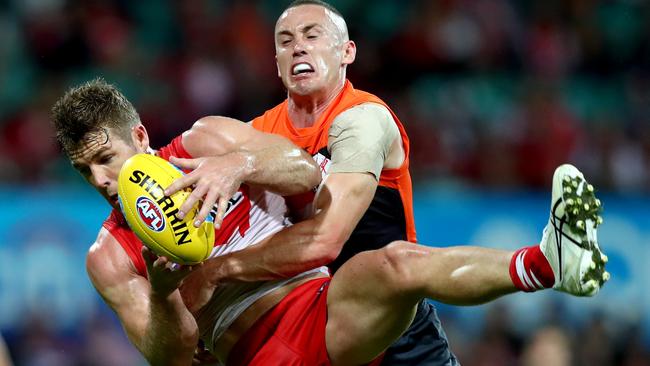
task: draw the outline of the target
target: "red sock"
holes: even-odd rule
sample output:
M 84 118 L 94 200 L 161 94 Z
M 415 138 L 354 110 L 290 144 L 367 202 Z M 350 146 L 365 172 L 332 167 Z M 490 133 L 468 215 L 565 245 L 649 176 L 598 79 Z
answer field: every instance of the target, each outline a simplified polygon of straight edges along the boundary
M 525 247 L 516 251 L 512 257 L 509 270 L 512 281 L 516 288 L 522 291 L 529 292 L 552 287 L 555 281 L 553 271 L 546 258 L 541 251 L 538 245 L 537 246 Z

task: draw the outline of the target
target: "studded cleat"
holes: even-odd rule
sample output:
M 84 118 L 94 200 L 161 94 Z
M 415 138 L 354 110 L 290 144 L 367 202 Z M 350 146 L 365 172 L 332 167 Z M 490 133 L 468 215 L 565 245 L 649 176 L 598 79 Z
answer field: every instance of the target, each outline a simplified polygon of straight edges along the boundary
M 595 197 L 593 186 L 587 183 L 582 173 L 572 165 L 564 164 L 556 169 L 553 179 L 551 211 L 549 221 L 544 230 L 540 248 L 550 264 L 554 274 L 555 280 L 554 289 L 578 296 L 594 296 L 611 276 L 605 270 L 607 256 L 602 253 L 597 241 L 597 228 L 603 221 L 600 215 L 602 208 L 600 200 Z

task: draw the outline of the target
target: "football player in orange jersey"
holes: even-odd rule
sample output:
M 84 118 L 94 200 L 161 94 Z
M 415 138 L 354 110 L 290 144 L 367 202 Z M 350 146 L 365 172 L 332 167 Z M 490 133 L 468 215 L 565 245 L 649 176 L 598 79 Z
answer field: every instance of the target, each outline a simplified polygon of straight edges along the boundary
M 395 241 L 416 241 L 412 207 L 411 182 L 408 169 L 409 140 L 397 115 L 378 97 L 354 88 L 346 77 L 346 69 L 356 58 L 356 44 L 350 40 L 345 20 L 335 8 L 320 0 L 297 0 L 286 8 L 276 22 L 274 34 L 278 74 L 289 94 L 286 100 L 252 121 L 253 126 L 263 131 L 283 135 L 310 153 L 322 169 L 324 178 L 312 217 L 278 233 L 260 245 L 210 260 L 201 270 L 208 281 L 214 284 L 231 281 L 254 281 L 280 278 L 321 265 L 329 265 L 334 272 L 358 252 L 379 249 Z M 437 298 L 456 304 L 474 304 L 514 291 L 532 291 L 552 287 L 578 296 L 593 295 L 608 278 L 603 268 L 606 258 L 595 244 L 595 229 L 599 219 L 584 221 L 583 208 L 577 205 L 578 214 L 566 225 L 560 223 L 557 210 L 553 211 L 539 245 L 522 248 L 514 252 L 466 246 L 412 252 L 413 256 L 432 256 L 434 278 L 441 280 L 436 287 Z M 421 301 L 410 329 L 386 352 L 385 365 L 452 365 L 457 363 L 432 305 Z M 179 180 L 169 188 L 168 194 L 196 182 L 199 176 L 204 178 L 196 187 L 208 187 L 216 173 L 206 164 L 196 170 L 193 180 Z M 365 307 L 329 308 L 329 314 L 339 311 L 363 318 Z M 194 168 L 196 163 L 185 160 L 175 160 L 181 167 Z M 564 166 L 576 177 L 579 172 Z M 587 210 L 597 210 L 598 201 Z M 195 199 L 186 203 L 189 208 Z

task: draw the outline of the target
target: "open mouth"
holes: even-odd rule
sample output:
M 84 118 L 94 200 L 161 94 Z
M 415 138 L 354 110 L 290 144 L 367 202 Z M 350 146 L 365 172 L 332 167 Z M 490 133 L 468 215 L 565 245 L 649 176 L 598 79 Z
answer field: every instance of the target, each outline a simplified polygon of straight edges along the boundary
M 303 62 L 293 65 L 292 70 L 292 75 L 294 76 L 306 74 L 311 73 L 315 72 L 314 71 L 313 67 L 309 64 L 305 62 Z

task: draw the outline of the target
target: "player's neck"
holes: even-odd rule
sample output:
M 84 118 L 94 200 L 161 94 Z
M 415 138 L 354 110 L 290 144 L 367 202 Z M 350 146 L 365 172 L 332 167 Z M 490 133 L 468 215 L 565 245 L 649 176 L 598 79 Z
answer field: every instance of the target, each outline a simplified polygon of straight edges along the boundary
M 316 93 L 302 96 L 289 93 L 288 104 L 288 111 L 289 117 L 294 126 L 295 127 L 300 128 L 311 127 L 317 122 L 323 112 L 327 109 L 340 93 L 343 88 L 344 84 L 342 84 L 326 93 Z

